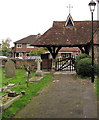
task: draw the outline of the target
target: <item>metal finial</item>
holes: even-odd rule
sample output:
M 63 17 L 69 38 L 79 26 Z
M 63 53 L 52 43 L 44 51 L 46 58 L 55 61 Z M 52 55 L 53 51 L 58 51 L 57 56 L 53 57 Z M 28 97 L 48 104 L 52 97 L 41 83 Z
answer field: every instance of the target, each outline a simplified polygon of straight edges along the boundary
M 70 9 L 74 7 L 69 4 L 70 5 L 66 7 L 69 8 L 69 15 L 71 11 L 72 10 Z

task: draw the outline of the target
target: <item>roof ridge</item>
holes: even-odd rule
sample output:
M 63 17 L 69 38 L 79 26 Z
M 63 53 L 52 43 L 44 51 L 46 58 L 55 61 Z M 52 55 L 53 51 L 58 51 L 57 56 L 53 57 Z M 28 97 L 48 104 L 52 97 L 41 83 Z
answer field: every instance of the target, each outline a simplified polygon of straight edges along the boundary
M 36 38 L 34 39 L 33 39 L 35 42 L 37 36 L 38 35 L 30 35 L 28 36 L 23 38 L 14 42 L 15 43 L 19 43 L 23 41 L 23 43 L 28 43 L 33 40 L 30 38 L 32 37 Z

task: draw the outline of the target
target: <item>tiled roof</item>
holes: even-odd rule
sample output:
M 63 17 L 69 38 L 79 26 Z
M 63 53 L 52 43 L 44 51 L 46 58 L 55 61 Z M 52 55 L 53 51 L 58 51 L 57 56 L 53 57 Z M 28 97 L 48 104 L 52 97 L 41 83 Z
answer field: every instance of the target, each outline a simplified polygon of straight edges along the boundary
M 66 27 L 65 25 L 66 21 L 54 21 L 53 23 L 53 27 L 51 28 L 47 31 L 34 43 L 32 43 L 32 45 L 41 46 L 69 46 L 84 45 L 90 42 L 91 38 L 91 32 L 92 34 L 91 29 L 92 31 L 91 26 L 91 21 L 74 21 L 74 26 L 72 27 Z M 96 32 L 99 27 L 99 21 L 94 21 L 94 33 Z
M 79 51 L 80 53 L 80 49 L 77 47 L 68 47 L 64 48 L 61 48 L 59 52 L 75 52 Z
M 24 43 L 29 44 L 33 43 L 38 39 L 39 35 L 31 35 L 29 36 L 24 38 L 13 43 L 23 44 Z

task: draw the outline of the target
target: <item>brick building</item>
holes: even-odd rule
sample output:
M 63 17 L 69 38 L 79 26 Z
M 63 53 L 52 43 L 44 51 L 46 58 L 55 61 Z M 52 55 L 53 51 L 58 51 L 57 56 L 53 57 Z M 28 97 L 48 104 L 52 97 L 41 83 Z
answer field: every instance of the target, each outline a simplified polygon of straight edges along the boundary
M 36 41 L 40 36 L 40 34 L 36 35 L 31 35 L 22 39 L 15 42 L 14 41 L 13 55 L 14 58 L 20 57 L 23 58 L 27 58 L 25 57 L 29 56 L 30 51 L 40 49 L 38 47 L 30 46 L 30 44 Z
M 58 53 L 58 56 L 61 56 L 62 58 L 66 57 L 65 58 L 72 56 L 74 56 L 74 57 L 78 55 L 78 53 L 79 55 L 81 51 L 80 50 L 78 47 L 65 47 L 67 48 L 64 47 L 63 49 L 62 47 Z

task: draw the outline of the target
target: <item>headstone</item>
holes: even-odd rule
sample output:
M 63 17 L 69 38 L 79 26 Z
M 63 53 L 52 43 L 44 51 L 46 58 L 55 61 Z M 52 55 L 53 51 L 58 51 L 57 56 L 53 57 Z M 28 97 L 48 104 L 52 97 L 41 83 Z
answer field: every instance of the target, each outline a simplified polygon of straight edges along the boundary
M 25 77 L 27 78 L 29 76 L 27 71 L 24 76 Z
M 35 74 L 35 76 L 39 76 L 42 77 L 43 76 L 43 72 L 41 70 L 41 65 L 42 59 L 40 58 L 38 59 L 35 60 L 35 61 L 37 64 L 37 70 Z
M 6 62 L 5 67 L 5 73 L 6 77 L 14 77 L 15 75 L 15 65 L 13 61 L 11 60 L 10 60 Z

